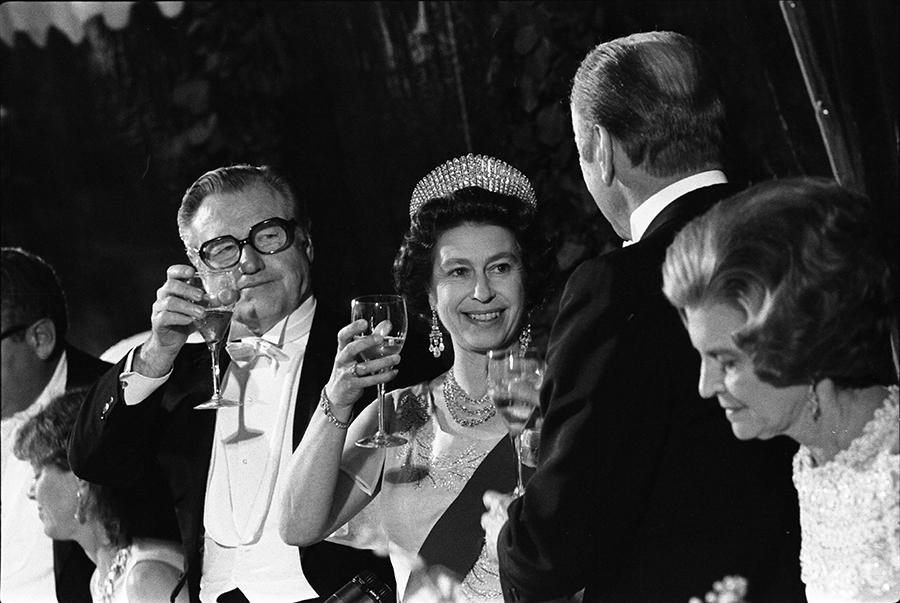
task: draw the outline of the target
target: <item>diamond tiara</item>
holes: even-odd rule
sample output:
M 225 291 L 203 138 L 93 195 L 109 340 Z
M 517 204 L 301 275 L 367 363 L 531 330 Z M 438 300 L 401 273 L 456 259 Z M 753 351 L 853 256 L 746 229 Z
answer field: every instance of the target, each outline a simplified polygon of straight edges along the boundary
M 448 161 L 434 169 L 417 184 L 412 194 L 410 205 L 410 217 L 412 218 L 426 201 L 434 198 L 441 197 L 467 187 L 476 186 L 492 192 L 516 197 L 534 208 L 537 204 L 534 190 L 530 182 L 519 170 L 500 160 L 489 156 L 469 154 Z

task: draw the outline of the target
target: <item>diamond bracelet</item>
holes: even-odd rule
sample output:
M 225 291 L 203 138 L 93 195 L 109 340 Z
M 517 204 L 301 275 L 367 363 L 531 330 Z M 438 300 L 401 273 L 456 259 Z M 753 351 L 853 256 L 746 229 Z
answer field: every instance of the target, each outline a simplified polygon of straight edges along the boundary
M 335 417 L 332 411 L 332 403 L 326 393 L 326 388 L 323 387 L 320 398 L 320 405 L 323 411 L 323 412 L 330 422 L 340 429 L 347 430 L 352 422 L 352 418 L 346 422 L 344 422 Z

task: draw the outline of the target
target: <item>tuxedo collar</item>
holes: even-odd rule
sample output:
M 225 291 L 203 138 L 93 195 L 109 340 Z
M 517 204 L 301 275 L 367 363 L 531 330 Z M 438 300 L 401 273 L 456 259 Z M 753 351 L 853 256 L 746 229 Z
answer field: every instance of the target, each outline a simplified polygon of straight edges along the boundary
M 689 192 L 676 199 L 659 212 L 647 228 L 643 235 L 642 241 L 661 231 L 666 230 L 673 225 L 678 229 L 695 217 L 700 215 L 706 211 L 715 203 L 737 192 L 737 188 L 730 183 L 720 183 L 696 189 Z
M 695 190 L 710 186 L 728 182 L 725 174 L 720 170 L 710 170 L 688 176 L 670 184 L 650 196 L 633 211 L 630 217 L 631 240 L 635 242 L 640 241 L 649 228 L 656 217 L 668 207 L 671 203 Z

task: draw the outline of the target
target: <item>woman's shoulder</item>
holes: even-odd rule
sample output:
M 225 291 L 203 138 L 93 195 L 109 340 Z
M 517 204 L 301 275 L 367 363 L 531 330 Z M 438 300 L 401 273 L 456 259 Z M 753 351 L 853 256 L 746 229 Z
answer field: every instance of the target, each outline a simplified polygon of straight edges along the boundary
M 393 402 L 394 414 L 394 428 L 400 431 L 408 431 L 425 423 L 433 412 L 434 397 L 432 393 L 444 377 L 442 375 L 433 379 L 395 390 L 389 393 Z
M 135 564 L 142 561 L 157 561 L 171 565 L 181 570 L 184 565 L 184 556 L 182 546 L 178 542 L 148 538 L 140 538 L 133 541 L 131 547 L 131 555 L 132 559 Z
M 390 391 L 387 395 L 393 396 L 395 400 L 403 396 L 414 395 L 428 397 L 434 386 L 440 384 L 444 377 L 443 373 L 432 379 L 423 381 L 418 383 L 406 386 Z
M 184 559 L 179 543 L 158 540 L 142 539 L 132 543 L 132 564 L 126 577 L 125 587 L 128 602 L 161 601 L 168 601 L 183 571 Z M 180 593 L 179 602 L 183 598 Z
M 393 390 L 386 394 L 394 403 L 394 407 L 398 409 L 405 405 L 409 405 L 427 408 L 433 403 L 434 396 L 433 393 L 435 388 L 439 387 L 444 377 L 443 374 L 429 380 Z

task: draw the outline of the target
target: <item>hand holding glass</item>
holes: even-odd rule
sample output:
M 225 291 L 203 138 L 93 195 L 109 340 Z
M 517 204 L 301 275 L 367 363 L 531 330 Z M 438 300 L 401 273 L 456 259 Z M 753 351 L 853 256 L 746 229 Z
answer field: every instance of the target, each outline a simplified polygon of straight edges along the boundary
M 488 393 L 499 413 L 506 423 L 515 448 L 517 459 L 517 485 L 512 496 L 521 496 L 524 492 L 522 473 L 522 433 L 532 413 L 539 405 L 539 396 L 546 365 L 536 352 L 529 350 L 522 354 L 517 347 L 509 350 L 499 351 L 493 350 L 488 353 Z
M 194 320 L 194 325 L 206 343 L 211 355 L 213 394 L 212 398 L 194 407 L 198 410 L 215 409 L 226 407 L 240 406 L 240 402 L 223 398 L 220 389 L 220 372 L 218 353 L 229 329 L 234 308 L 239 296 L 234 270 L 225 271 L 201 271 L 189 280 L 189 284 L 203 290 L 206 294 L 203 299 L 196 303 L 205 307 L 204 316 Z
M 351 303 L 351 321 L 365 319 L 367 323 L 366 331 L 358 337 L 363 337 L 375 334 L 382 336 L 382 341 L 379 345 L 370 347 L 359 354 L 363 361 L 374 360 L 399 353 L 403 347 L 407 330 L 407 319 L 405 301 L 400 295 L 369 295 L 353 299 Z M 357 446 L 369 448 L 394 447 L 406 444 L 407 440 L 399 436 L 387 433 L 384 429 L 384 384 L 380 382 L 377 386 L 378 396 L 378 429 L 376 433 L 356 442 Z

